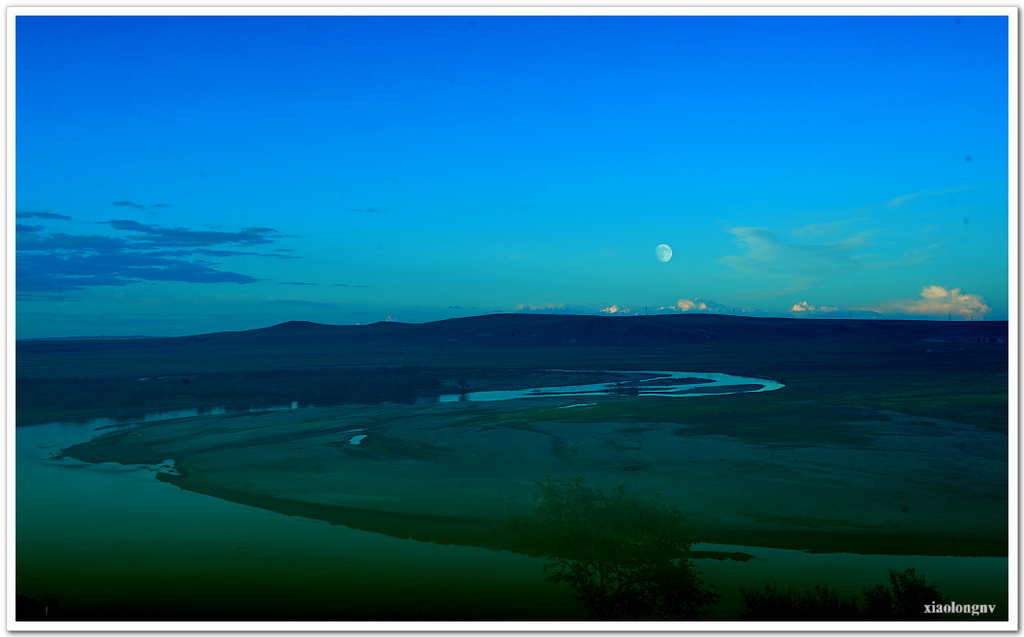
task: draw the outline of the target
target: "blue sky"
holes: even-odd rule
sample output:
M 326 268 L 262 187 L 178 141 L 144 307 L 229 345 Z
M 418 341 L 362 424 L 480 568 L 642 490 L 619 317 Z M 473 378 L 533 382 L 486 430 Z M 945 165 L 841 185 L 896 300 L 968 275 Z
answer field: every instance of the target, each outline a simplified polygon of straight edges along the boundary
M 420 322 L 495 312 L 531 311 L 616 314 L 712 311 L 774 316 L 1007 319 L 1009 308 L 1008 18 L 1004 16 L 697 16 L 69 17 L 20 15 L 16 19 L 16 214 L 16 336 L 170 335 L 257 328 L 294 319 L 348 325 L 386 320 Z M 660 243 L 673 247 L 671 261 L 654 258 Z

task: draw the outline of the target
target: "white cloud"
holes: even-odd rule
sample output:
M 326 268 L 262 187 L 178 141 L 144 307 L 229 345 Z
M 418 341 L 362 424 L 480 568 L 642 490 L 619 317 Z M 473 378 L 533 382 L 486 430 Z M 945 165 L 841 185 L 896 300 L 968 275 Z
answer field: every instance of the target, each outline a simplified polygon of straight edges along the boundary
M 719 262 L 742 273 L 747 280 L 772 281 L 771 285 L 736 291 L 738 297 L 754 299 L 775 298 L 797 293 L 804 293 L 815 286 L 827 284 L 859 272 L 907 267 L 927 260 L 940 243 L 934 243 L 922 248 L 913 247 L 899 255 L 889 255 L 882 253 L 889 249 L 895 239 L 891 237 L 880 242 L 874 232 L 842 233 L 844 222 L 806 226 L 786 236 L 762 227 L 734 227 L 728 230 L 734 236 L 741 253 L 720 258 Z M 876 244 L 882 252 L 871 251 Z
M 905 195 L 891 199 L 887 203 L 888 206 L 893 208 L 902 206 L 906 202 L 921 196 L 929 194 L 928 192 L 918 192 Z
M 621 308 L 616 304 L 614 304 L 599 311 L 603 313 L 614 314 L 624 314 L 631 313 L 631 310 L 627 308 Z
M 950 315 L 965 318 L 975 315 L 983 316 L 992 311 L 982 296 L 975 294 L 963 294 L 961 288 L 949 288 L 937 285 L 929 285 L 922 288 L 918 299 L 906 299 L 882 302 L 874 305 L 858 308 L 882 313 L 901 314 L 920 316 L 944 317 Z
M 962 294 L 960 288 L 947 288 L 935 285 L 922 287 L 921 299 L 911 303 L 902 303 L 898 305 L 906 314 L 925 315 L 933 315 L 952 314 L 964 317 L 976 314 L 983 316 L 992 310 L 985 302 L 984 298 L 976 294 Z
M 833 242 L 819 243 L 786 241 L 776 233 L 765 228 L 745 227 L 734 227 L 729 230 L 736 238 L 736 242 L 745 254 L 722 257 L 719 262 L 742 271 L 763 274 L 780 274 L 805 280 L 805 283 L 864 269 L 869 255 L 856 253 L 867 245 L 869 234 L 864 233 Z
M 920 295 L 925 299 L 933 300 L 940 299 L 945 299 L 950 297 L 950 291 L 941 286 L 931 285 L 923 288 Z M 959 288 L 955 288 L 956 292 L 959 292 Z
M 897 197 L 892 199 L 887 202 L 887 205 L 894 208 L 902 206 L 906 202 L 919 197 L 924 197 L 942 195 L 961 192 L 968 190 L 968 188 L 960 188 L 956 189 L 951 189 L 935 191 L 925 191 L 913 193 Z
M 802 301 L 793 305 L 789 312 L 821 312 L 826 313 L 838 311 L 839 307 L 823 306 L 813 306 L 806 301 Z
M 693 300 L 687 299 L 682 299 L 678 300 L 676 305 L 681 311 L 685 312 L 693 310 L 702 311 L 708 311 L 708 305 L 697 297 Z
M 726 306 L 716 302 L 702 300 L 699 296 L 692 299 L 680 299 L 673 305 L 660 307 L 657 311 L 677 311 L 688 312 L 692 311 L 701 312 L 730 313 L 752 313 L 756 311 L 748 308 L 739 308 Z

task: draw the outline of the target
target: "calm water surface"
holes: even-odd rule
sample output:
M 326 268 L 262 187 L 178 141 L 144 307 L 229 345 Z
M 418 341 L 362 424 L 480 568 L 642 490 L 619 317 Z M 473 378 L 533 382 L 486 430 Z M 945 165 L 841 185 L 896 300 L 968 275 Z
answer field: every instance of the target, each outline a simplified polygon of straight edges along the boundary
M 430 618 L 447 609 L 458 608 L 458 616 L 473 618 L 560 617 L 572 603 L 571 592 L 547 584 L 540 569 L 543 562 L 511 553 L 403 540 L 253 508 L 182 490 L 155 479 L 156 468 L 105 463 L 92 465 L 71 459 L 56 460 L 50 456 L 64 447 L 86 440 L 108 422 L 40 425 L 16 429 L 16 559 L 17 593 L 40 599 L 56 597 L 67 611 L 83 608 L 137 609 L 141 613 L 167 612 L 173 619 L 175 610 L 258 612 L 264 608 L 286 609 L 303 618 L 376 615 L 398 619 Z

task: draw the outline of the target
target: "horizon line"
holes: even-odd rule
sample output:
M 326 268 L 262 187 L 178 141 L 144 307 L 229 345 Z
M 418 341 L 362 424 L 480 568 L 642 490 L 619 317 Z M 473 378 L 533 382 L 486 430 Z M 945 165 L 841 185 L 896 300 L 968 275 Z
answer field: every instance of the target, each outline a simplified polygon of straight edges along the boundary
M 270 329 L 294 323 L 326 327 L 352 328 L 365 327 L 392 323 L 398 325 L 425 325 L 444 322 L 498 316 L 542 316 L 560 318 L 576 317 L 581 318 L 618 319 L 659 317 L 710 316 L 738 319 L 758 319 L 804 321 L 815 320 L 865 322 L 924 322 L 947 323 L 959 322 L 964 323 L 976 322 L 1009 323 L 1009 319 L 961 318 L 953 319 L 951 313 L 946 319 L 936 318 L 888 317 L 884 318 L 880 315 L 855 317 L 849 316 L 817 315 L 779 316 L 767 315 L 733 314 L 718 312 L 668 312 L 652 314 L 571 313 L 520 311 L 522 312 L 496 311 L 489 313 L 419 322 L 407 322 L 387 319 L 363 324 L 335 324 L 296 319 L 256 328 L 191 333 L 171 336 L 141 335 L 96 335 L 16 337 L 14 342 L 27 341 L 95 340 L 130 340 L 183 338 L 215 334 L 240 333 Z

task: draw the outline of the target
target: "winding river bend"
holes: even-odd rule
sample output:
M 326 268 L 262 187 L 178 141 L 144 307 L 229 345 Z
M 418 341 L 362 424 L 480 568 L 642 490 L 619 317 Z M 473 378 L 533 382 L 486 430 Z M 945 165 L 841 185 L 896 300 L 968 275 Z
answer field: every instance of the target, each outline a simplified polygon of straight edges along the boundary
M 621 395 L 675 397 L 694 397 L 763 392 L 781 389 L 785 385 L 775 380 L 740 376 L 714 372 L 663 371 L 604 371 L 611 374 L 635 374 L 650 375 L 650 378 L 627 381 L 616 381 L 592 384 L 535 388 L 510 391 L 484 391 L 442 395 L 438 401 L 445 402 L 462 400 L 475 401 L 494 401 L 533 397 L 556 396 L 607 396 Z

